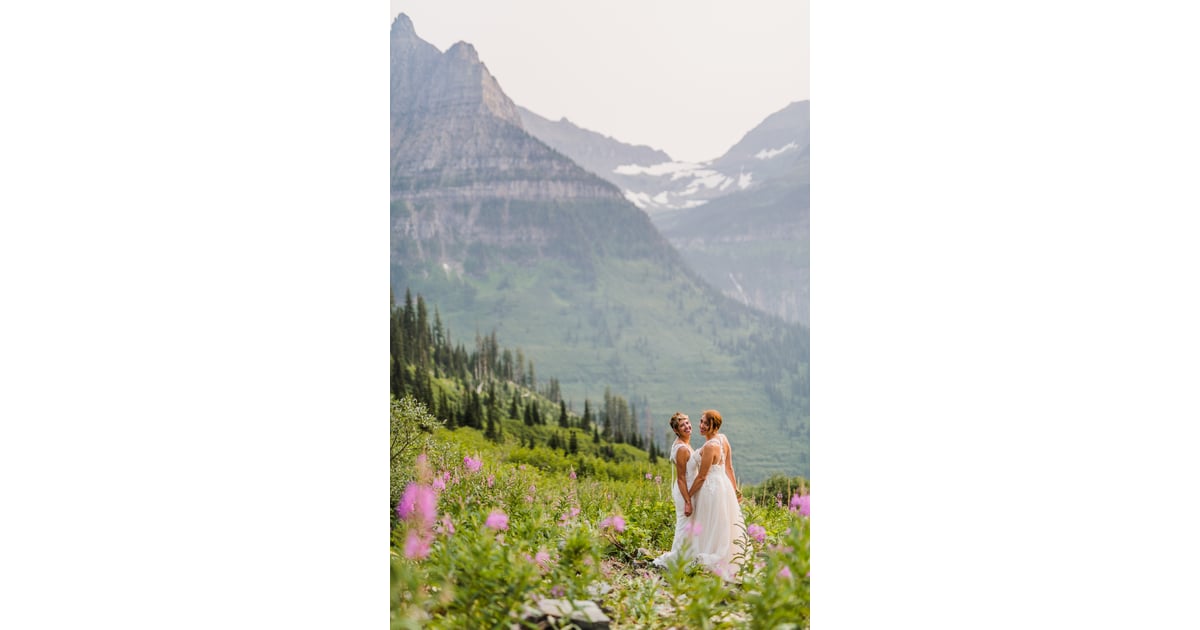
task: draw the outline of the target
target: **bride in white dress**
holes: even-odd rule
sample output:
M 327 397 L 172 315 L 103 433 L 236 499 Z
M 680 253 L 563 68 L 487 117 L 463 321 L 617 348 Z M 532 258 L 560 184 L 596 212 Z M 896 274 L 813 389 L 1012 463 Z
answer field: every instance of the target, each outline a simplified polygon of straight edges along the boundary
M 718 432 L 723 421 L 717 410 L 705 410 L 700 421 L 700 430 L 707 440 L 692 459 L 699 459 L 697 475 L 690 485 L 689 494 L 694 507 L 692 518 L 692 541 L 696 560 L 723 577 L 731 578 L 741 560 L 734 557 L 743 548 L 735 542 L 745 536 L 745 525 L 739 502 L 741 492 L 735 487 L 731 448 L 727 439 Z
M 697 458 L 692 456 L 693 452 L 690 446 L 690 440 L 692 429 L 687 415 L 677 411 L 671 418 L 669 423 L 677 438 L 672 446 L 669 457 L 674 467 L 674 477 L 672 489 L 676 518 L 674 537 L 671 550 L 655 559 L 652 563 L 661 567 L 665 567 L 676 558 L 688 559 L 694 550 L 694 541 L 688 545 L 683 544 L 686 537 L 690 534 L 693 508 L 688 489 L 698 473 Z

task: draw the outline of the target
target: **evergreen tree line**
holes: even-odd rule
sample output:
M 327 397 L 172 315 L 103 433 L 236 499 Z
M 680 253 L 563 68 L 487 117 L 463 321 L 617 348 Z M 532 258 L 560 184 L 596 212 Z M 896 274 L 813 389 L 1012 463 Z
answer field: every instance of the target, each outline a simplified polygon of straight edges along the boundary
M 585 398 L 583 416 L 576 415 L 562 398 L 558 380 L 551 376 L 543 389 L 538 390 L 534 362 L 519 349 L 512 351 L 499 345 L 495 331 L 483 336 L 476 334 L 473 350 L 469 350 L 461 343 L 454 343 L 435 306 L 431 320 L 428 307 L 421 294 L 414 299 L 410 290 L 406 290 L 403 306 L 398 306 L 392 293 L 390 312 L 390 370 L 391 392 L 398 400 L 409 394 L 426 405 L 433 415 L 446 421 L 447 428 L 468 427 L 483 431 L 487 438 L 496 441 L 502 440 L 502 418 L 521 421 L 527 426 L 556 426 L 562 429 L 576 428 L 592 436 L 593 442 L 625 443 L 648 452 L 653 462 L 663 453 L 652 440 L 641 434 L 635 407 L 623 397 L 605 388 L 603 406 L 594 408 L 590 400 Z M 574 454 L 578 448 L 574 431 L 568 439 L 554 432 L 546 445 Z M 463 394 L 457 400 L 450 400 L 444 388 L 434 386 L 434 379 L 450 379 Z M 611 459 L 614 454 L 610 443 L 599 450 Z

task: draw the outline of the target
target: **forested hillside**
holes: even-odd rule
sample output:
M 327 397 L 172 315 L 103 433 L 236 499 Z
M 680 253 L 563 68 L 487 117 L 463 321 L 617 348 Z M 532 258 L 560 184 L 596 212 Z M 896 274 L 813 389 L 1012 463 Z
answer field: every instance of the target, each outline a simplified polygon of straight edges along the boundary
M 484 437 L 498 443 L 511 439 L 532 449 L 538 444 L 562 450 L 564 455 L 576 458 L 576 468 L 585 475 L 598 467 L 589 457 L 611 462 L 631 459 L 634 451 L 622 449 L 619 456 L 614 445 L 625 444 L 642 451 L 651 464 L 661 455 L 661 444 L 655 444 L 653 433 L 635 426 L 636 407 L 625 398 L 607 389 L 597 403 L 585 398 L 581 412 L 569 407 L 562 397 L 558 380 L 553 375 L 539 382 L 533 358 L 525 356 L 521 349 L 502 348 L 494 331 L 486 336 L 476 335 L 470 350 L 461 342 L 455 342 L 435 307 L 431 315 L 423 296 L 406 292 L 403 306 L 396 306 L 393 295 L 391 310 L 391 393 L 397 400 L 409 395 L 425 405 L 447 428 L 468 427 L 484 431 Z M 505 420 L 522 425 L 515 430 L 510 427 L 506 437 Z

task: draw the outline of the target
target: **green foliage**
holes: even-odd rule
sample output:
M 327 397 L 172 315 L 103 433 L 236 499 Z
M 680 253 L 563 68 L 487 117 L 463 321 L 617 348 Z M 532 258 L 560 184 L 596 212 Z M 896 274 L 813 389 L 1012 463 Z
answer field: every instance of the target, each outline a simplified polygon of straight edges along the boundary
M 801 477 L 790 477 L 780 474 L 770 476 L 757 485 L 743 485 L 742 489 L 744 496 L 753 498 L 757 503 L 762 504 L 781 502 L 786 505 L 794 494 L 802 493 L 807 495 L 809 487 L 808 481 Z
M 391 502 L 394 506 L 399 500 L 402 490 L 401 483 L 403 479 L 402 471 L 416 458 L 417 454 L 434 448 L 432 432 L 443 424 L 410 395 L 398 400 L 393 396 L 391 400 L 390 425 L 391 447 Z
M 409 286 L 437 302 L 449 327 L 474 328 L 484 312 L 501 336 L 538 359 L 538 371 L 557 379 L 562 398 L 578 402 L 592 398 L 591 412 L 605 439 L 627 438 L 630 431 L 644 440 L 647 425 L 657 437 L 666 437 L 666 418 L 678 409 L 696 415 L 709 406 L 721 410 L 727 423 L 722 427 L 735 447 L 734 467 L 740 479 L 754 483 L 775 472 L 808 474 L 808 330 L 731 303 L 671 264 L 655 264 L 643 259 L 597 259 L 580 278 L 570 279 L 571 271 L 555 266 L 494 264 L 480 277 L 456 278 L 419 264 L 392 269 L 396 289 Z M 618 412 L 616 425 L 605 426 L 599 394 L 608 386 L 636 404 L 638 418 Z
M 609 445 L 624 461 L 608 461 L 586 453 L 570 456 L 543 446 L 527 449 L 508 428 L 524 427 L 518 419 L 505 419 L 506 439 L 496 444 L 477 430 L 436 428 L 424 441 L 423 459 L 407 454 L 392 475 L 404 487 L 411 483 L 436 488 L 437 521 L 426 558 L 407 558 L 405 548 L 408 535 L 423 528 L 411 520 L 395 520 L 391 540 L 392 628 L 507 628 L 521 620 L 523 607 L 538 598 L 595 599 L 608 613 L 616 627 L 669 628 L 808 627 L 808 519 L 776 506 L 773 500 L 759 504 L 748 498 L 743 507 L 747 523 L 763 526 L 765 542 L 749 542 L 739 573 L 730 582 L 692 565 L 679 565 L 660 573 L 647 568 L 645 561 L 669 549 L 675 525 L 668 463 L 650 464 L 646 453 L 627 445 Z M 496 509 L 507 515 L 506 531 L 487 527 L 488 515 Z M 606 518 L 622 516 L 625 530 L 601 526 Z M 464 460 L 483 462 L 477 471 L 470 470 Z M 547 435 L 558 427 L 532 427 Z M 444 521 L 453 524 L 453 534 L 444 527 Z M 779 576 L 785 567 L 791 578 Z

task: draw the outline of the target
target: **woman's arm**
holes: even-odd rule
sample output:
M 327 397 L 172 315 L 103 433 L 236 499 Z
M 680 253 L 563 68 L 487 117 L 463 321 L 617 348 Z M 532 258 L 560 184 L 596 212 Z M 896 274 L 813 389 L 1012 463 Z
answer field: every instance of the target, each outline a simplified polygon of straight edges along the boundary
M 691 500 L 688 491 L 686 477 L 686 466 L 691 454 L 690 448 L 681 447 L 677 449 L 675 456 L 675 463 L 676 483 L 685 502 L 684 516 L 690 516 L 692 512 Z
M 734 488 L 737 496 L 739 499 L 741 496 L 741 492 L 734 475 L 732 463 L 732 454 L 731 445 L 726 437 L 723 441 L 723 445 L 725 453 L 725 467 L 727 476 Z
M 694 498 L 697 493 L 703 485 L 710 467 L 715 459 L 713 451 L 707 442 L 700 450 L 701 460 L 697 476 L 693 482 L 692 486 L 689 493 L 689 498 Z

